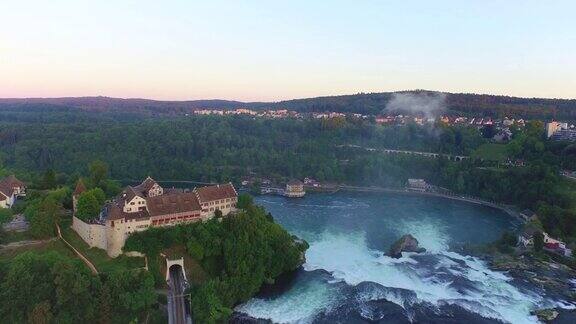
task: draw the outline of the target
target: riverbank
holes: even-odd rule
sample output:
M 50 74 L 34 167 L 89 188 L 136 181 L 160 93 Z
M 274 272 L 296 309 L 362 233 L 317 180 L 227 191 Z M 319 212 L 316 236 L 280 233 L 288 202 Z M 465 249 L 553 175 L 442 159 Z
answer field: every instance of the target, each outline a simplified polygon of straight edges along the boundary
M 525 222 L 525 219 L 521 216 L 519 212 L 515 210 L 515 206 L 499 204 L 474 197 L 452 194 L 454 195 L 436 192 L 419 191 L 404 189 L 398 189 L 379 187 L 365 187 L 359 186 L 339 185 L 339 190 L 357 192 L 377 192 L 399 194 L 419 196 L 423 196 L 436 197 L 460 201 L 476 204 L 493 208 L 503 211 L 509 215 Z

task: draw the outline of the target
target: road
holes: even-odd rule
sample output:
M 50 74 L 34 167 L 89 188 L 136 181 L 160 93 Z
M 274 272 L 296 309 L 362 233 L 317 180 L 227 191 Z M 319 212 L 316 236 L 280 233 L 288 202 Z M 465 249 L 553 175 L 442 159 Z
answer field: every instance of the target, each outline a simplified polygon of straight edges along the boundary
M 168 295 L 168 302 L 169 324 L 191 324 L 192 322 L 188 314 L 187 300 L 184 294 L 186 287 L 186 283 L 183 277 L 183 274 L 180 267 L 171 267 L 170 272 L 170 277 L 168 284 L 170 289 Z

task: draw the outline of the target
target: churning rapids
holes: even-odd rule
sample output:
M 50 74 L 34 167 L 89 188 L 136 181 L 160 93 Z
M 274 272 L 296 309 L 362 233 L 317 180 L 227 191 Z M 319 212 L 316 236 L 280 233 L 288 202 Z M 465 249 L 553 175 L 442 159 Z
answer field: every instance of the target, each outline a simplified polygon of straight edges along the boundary
M 536 308 L 556 306 L 560 302 L 549 299 L 536 287 L 528 287 L 502 273 L 490 270 L 482 260 L 458 252 L 464 244 L 478 244 L 494 241 L 506 230 L 514 231 L 520 225 L 518 221 L 503 212 L 487 207 L 439 198 L 386 194 L 339 193 L 335 194 L 312 194 L 300 200 L 291 200 L 281 197 L 266 196 L 257 198 L 257 202 L 271 212 L 275 219 L 292 233 L 308 241 L 311 246 L 306 254 L 307 261 L 301 271 L 236 308 L 236 315 L 280 323 L 359 323 L 374 322 L 397 323 L 420 322 L 484 323 L 489 322 L 532 323 L 538 320 L 529 312 Z M 406 254 L 400 259 L 385 257 L 385 252 L 396 239 L 407 233 L 412 234 L 428 252 L 421 254 Z

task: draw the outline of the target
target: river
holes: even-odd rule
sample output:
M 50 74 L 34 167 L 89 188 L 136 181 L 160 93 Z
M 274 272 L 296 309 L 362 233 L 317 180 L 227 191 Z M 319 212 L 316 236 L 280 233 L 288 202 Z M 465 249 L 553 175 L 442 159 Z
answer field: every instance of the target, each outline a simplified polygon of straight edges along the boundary
M 555 302 L 546 298 L 536 287 L 526 287 L 503 273 L 490 270 L 482 260 L 461 253 L 463 245 L 488 243 L 497 239 L 505 231 L 518 231 L 520 222 L 501 211 L 488 207 L 440 198 L 378 193 L 357 193 L 341 192 L 334 194 L 310 194 L 301 200 L 272 196 L 261 196 L 256 198 L 257 203 L 264 206 L 288 231 L 308 241 L 310 245 L 304 266 L 293 275 L 236 308 L 236 314 L 250 318 L 267 320 L 277 323 L 402 323 L 415 322 L 490 323 L 494 322 L 533 323 L 537 319 L 529 313 L 533 308 L 554 306 Z M 428 252 L 421 254 L 406 254 L 398 260 L 384 255 L 392 243 L 404 234 L 412 234 Z

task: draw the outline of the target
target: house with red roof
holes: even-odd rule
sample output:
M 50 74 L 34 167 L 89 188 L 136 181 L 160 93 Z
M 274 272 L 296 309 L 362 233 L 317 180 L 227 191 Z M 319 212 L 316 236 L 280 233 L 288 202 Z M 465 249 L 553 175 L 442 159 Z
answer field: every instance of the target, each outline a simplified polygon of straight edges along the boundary
M 0 208 L 11 208 L 18 198 L 26 196 L 26 184 L 18 179 L 13 175 L 7 177 L 0 180 Z

